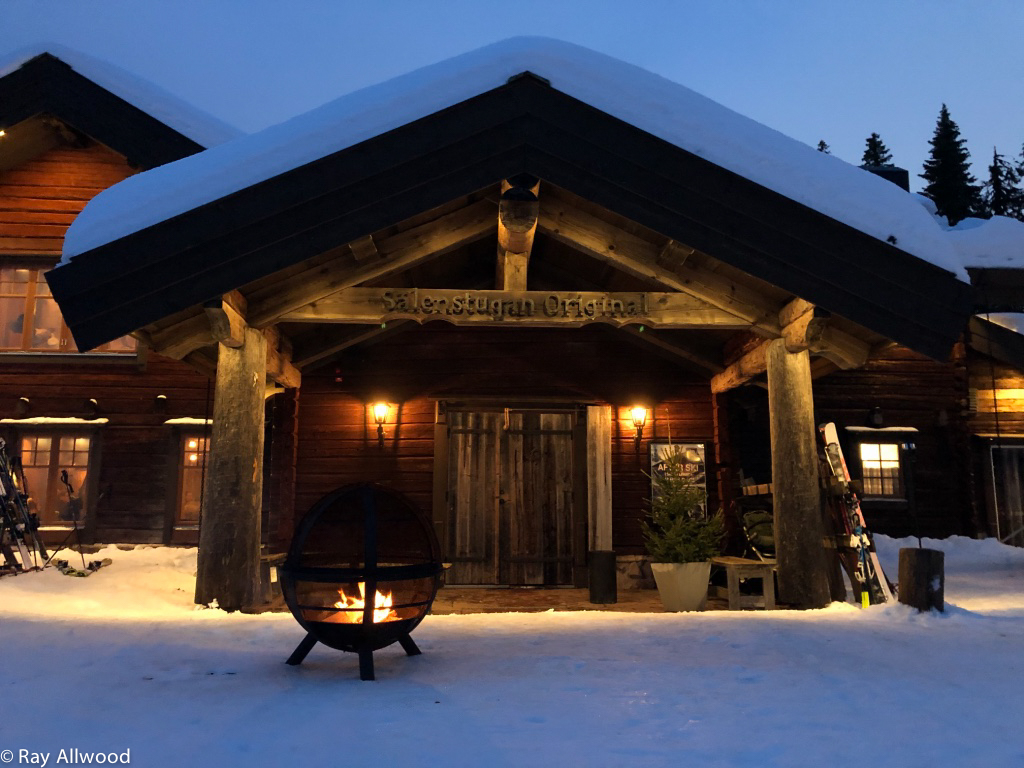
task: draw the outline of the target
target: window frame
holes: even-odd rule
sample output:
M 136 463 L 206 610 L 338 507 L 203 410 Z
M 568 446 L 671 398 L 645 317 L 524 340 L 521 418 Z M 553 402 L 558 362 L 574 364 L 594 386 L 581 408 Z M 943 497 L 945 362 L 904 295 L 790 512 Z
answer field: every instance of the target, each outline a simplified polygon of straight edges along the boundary
M 846 427 L 846 436 L 849 450 L 847 463 L 854 478 L 860 485 L 860 501 L 865 507 L 908 508 L 912 491 L 913 477 L 908 474 L 907 445 L 916 443 L 919 432 L 915 427 L 884 427 L 880 428 L 860 427 Z M 897 445 L 897 479 L 898 493 L 869 493 L 866 488 L 866 474 L 861 452 L 862 445 Z
M 200 427 L 175 429 L 175 456 L 174 463 L 175 471 L 174 502 L 171 517 L 171 526 L 173 531 L 199 531 L 201 507 L 194 521 L 183 519 L 183 503 L 186 490 L 185 482 L 188 470 L 198 470 L 200 478 L 200 490 L 199 501 L 201 505 L 204 489 L 205 476 L 209 463 L 209 455 L 211 436 L 208 429 Z M 198 463 L 192 467 L 186 466 L 186 455 L 190 450 L 187 446 L 189 440 L 196 440 L 205 445 L 199 450 L 200 457 Z
M 100 467 L 100 431 L 97 426 L 81 423 L 16 425 L 10 432 L 12 439 L 9 444 L 15 447 L 24 472 L 23 440 L 27 438 L 47 437 L 51 440 L 47 482 L 47 498 L 52 489 L 63 489 L 59 471 L 66 468 L 59 460 L 61 438 L 88 438 L 89 442 L 85 467 L 85 482 L 75 488 L 76 494 L 84 500 L 82 516 L 78 523 L 78 529 L 82 534 L 84 540 L 90 540 L 96 524 L 96 500 Z M 40 514 L 40 532 L 71 532 L 75 527 L 72 521 L 47 523 Z M 27 491 L 31 498 L 34 494 L 35 483 L 29 482 L 26 476 Z
M 39 291 L 39 287 L 46 284 L 43 273 L 55 266 L 52 258 L 0 256 L 0 272 L 24 270 L 28 272 L 24 294 L 12 292 L 0 292 L 0 303 L 12 299 L 21 299 L 20 316 L 22 325 L 20 346 L 1 345 L 4 339 L 0 336 L 0 356 L 26 356 L 37 359 L 61 355 L 74 359 L 81 355 L 102 356 L 110 358 L 131 360 L 138 357 L 140 346 L 131 336 L 114 340 L 82 354 L 77 348 L 72 335 L 55 301 L 53 305 L 59 319 L 59 325 L 55 328 L 40 326 L 51 333 L 50 337 L 59 340 L 55 347 L 34 345 L 32 329 L 36 327 L 36 317 L 40 299 L 54 301 L 47 288 L 45 297 Z M 134 345 L 130 348 L 115 348 L 129 343 Z M 4 318 L 5 323 L 17 322 L 17 318 L 11 320 Z

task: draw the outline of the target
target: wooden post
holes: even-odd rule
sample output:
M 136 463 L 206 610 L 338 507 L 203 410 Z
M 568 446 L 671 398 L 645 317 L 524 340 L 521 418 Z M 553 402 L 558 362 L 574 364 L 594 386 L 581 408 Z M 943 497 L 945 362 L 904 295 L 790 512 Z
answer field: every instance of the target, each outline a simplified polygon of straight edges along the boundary
M 899 550 L 898 598 L 899 602 L 913 607 L 920 611 L 936 610 L 940 612 L 944 612 L 944 554 L 941 550 L 905 548 Z
M 590 550 L 609 551 L 613 549 L 612 528 L 611 425 L 611 411 L 609 406 L 587 406 L 587 489 Z
M 590 550 L 588 554 L 590 601 L 597 604 L 608 604 L 617 602 L 617 571 L 615 554 L 613 550 L 611 451 L 611 408 L 607 406 L 588 406 L 586 415 L 587 449 L 586 455 L 587 497 Z
M 213 413 L 212 438 L 202 510 L 195 602 L 205 606 L 216 600 L 220 608 L 231 611 L 254 606 L 258 599 L 261 528 L 262 468 L 264 428 L 264 395 L 266 371 L 267 345 L 263 331 L 245 327 L 243 346 L 234 349 L 219 343 Z
M 788 352 L 785 339 L 777 339 L 768 344 L 767 360 L 774 511 L 780 601 L 802 608 L 824 607 L 830 602 L 819 479 L 819 463 L 816 443 L 809 355 L 808 351 Z

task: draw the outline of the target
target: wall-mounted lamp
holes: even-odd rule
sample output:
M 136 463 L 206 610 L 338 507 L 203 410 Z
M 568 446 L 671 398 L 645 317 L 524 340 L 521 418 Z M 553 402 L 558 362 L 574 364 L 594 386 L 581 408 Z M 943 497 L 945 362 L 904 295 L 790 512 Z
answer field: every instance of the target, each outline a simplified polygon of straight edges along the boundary
M 643 406 L 634 406 L 630 411 L 633 424 L 636 430 L 635 439 L 635 450 L 639 454 L 645 424 L 647 419 L 647 408 Z
M 386 423 L 389 409 L 388 403 L 379 402 L 372 405 L 373 417 L 377 427 L 378 446 L 383 449 L 385 437 L 383 425 Z
M 867 419 L 868 426 L 875 428 L 882 428 L 884 425 L 884 416 L 881 408 L 876 406 L 869 411 Z

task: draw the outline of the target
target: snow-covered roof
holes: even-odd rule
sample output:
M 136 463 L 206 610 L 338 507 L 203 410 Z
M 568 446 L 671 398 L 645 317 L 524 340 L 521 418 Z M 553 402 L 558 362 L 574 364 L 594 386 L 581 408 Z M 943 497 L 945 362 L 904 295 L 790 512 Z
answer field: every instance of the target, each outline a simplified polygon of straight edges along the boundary
M 959 222 L 946 233 L 960 254 L 964 266 L 984 268 L 1024 268 L 1024 222 L 1003 216 L 996 216 L 989 219 L 969 218 Z
M 59 59 L 81 75 L 202 146 L 209 148 L 237 138 L 243 135 L 240 130 L 204 112 L 157 86 L 110 63 L 97 59 L 65 46 L 49 43 L 40 43 L 8 54 L 0 59 L 0 77 L 6 76 L 38 56 L 47 53 Z
M 891 183 L 749 119 L 681 85 L 627 63 L 575 45 L 549 39 L 528 37 L 509 39 L 346 95 L 299 117 L 207 151 L 130 178 L 98 195 L 74 222 L 65 239 L 63 261 L 160 222 L 503 85 L 512 76 L 528 71 L 549 80 L 552 87 L 705 159 L 941 267 L 966 280 L 959 252 L 946 234 L 913 198 Z

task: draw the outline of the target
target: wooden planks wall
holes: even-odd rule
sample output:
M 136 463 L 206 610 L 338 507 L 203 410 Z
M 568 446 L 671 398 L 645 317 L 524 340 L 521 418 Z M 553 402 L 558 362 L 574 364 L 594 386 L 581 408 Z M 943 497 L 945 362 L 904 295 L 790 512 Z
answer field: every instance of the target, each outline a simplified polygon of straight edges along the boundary
M 608 333 L 596 329 L 558 330 L 465 329 L 441 324 L 429 324 L 341 357 L 337 363 L 304 375 L 299 419 L 296 513 L 299 518 L 322 495 L 345 483 L 372 480 L 384 482 L 409 495 L 430 516 L 432 512 L 435 401 L 468 403 L 481 398 L 496 402 L 543 398 L 557 403 L 614 404 L 612 428 L 613 548 L 622 553 L 641 553 L 640 518 L 649 491 L 647 444 L 650 439 L 710 443 L 714 432 L 709 385 L 666 361 Z M 657 402 L 647 427 L 641 455 L 636 455 L 628 407 L 635 402 Z M 381 397 L 399 405 L 386 427 L 385 449 L 377 448 L 376 427 L 366 405 Z
M 881 407 L 885 426 L 908 426 L 917 428 L 916 492 L 917 512 L 923 536 L 940 536 L 974 533 L 980 524 L 973 494 L 973 475 L 967 423 L 963 415 L 967 401 L 967 373 L 961 348 L 957 350 L 951 363 L 938 363 L 901 347 L 893 347 L 858 370 L 836 372 L 813 382 L 817 422 L 835 421 L 842 437 L 844 426 L 867 426 L 866 419 L 871 407 Z M 913 533 L 913 524 L 906 512 L 865 505 L 866 520 L 873 531 L 899 536 Z
M 143 372 L 128 360 L 117 364 L 93 365 L 84 360 L 60 364 L 7 363 L 0 367 L 0 418 L 40 417 L 89 418 L 94 414 L 86 401 L 97 400 L 98 416 L 109 420 L 96 428 L 97 450 L 100 472 L 93 482 L 99 498 L 89 533 L 95 541 L 150 543 L 163 541 L 169 501 L 177 481 L 177 443 L 175 430 L 163 422 L 174 417 L 203 417 L 205 412 L 207 379 L 179 362 L 152 356 Z M 23 415 L 16 409 L 20 396 L 30 400 L 29 412 Z M 18 425 L 4 425 L 12 437 Z M 167 396 L 158 406 L 157 395 Z
M 0 254 L 60 254 L 65 230 L 90 199 L 103 190 L 134 173 L 124 158 L 103 146 L 94 143 L 82 148 L 60 147 L 51 149 L 13 169 L 0 173 Z

